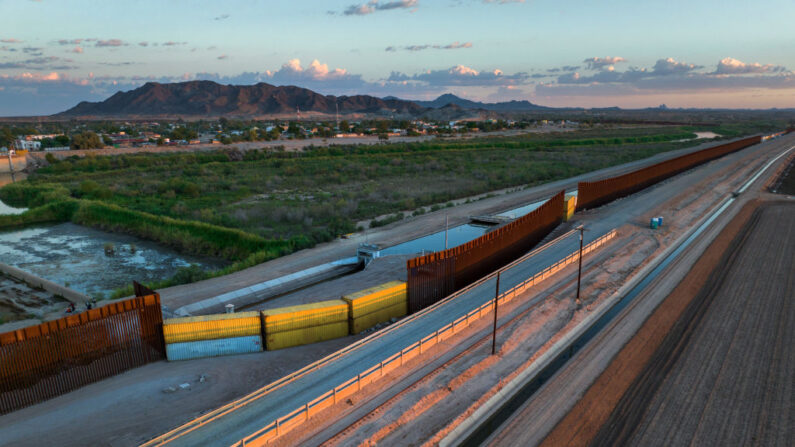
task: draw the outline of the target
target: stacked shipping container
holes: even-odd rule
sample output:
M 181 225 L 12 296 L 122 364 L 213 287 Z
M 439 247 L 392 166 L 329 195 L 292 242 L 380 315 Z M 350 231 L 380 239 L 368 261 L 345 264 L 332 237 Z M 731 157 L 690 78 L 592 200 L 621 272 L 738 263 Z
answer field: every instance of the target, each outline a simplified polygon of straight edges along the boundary
M 165 319 L 163 329 L 167 357 L 170 361 L 255 352 L 262 352 L 261 323 L 259 312 L 245 312 L 239 313 Z

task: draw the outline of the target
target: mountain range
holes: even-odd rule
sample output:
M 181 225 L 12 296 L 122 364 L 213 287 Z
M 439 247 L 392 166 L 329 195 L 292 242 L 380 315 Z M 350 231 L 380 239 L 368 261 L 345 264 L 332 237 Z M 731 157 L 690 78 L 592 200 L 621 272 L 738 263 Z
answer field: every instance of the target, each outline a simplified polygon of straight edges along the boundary
M 462 117 L 474 111 L 514 111 L 553 110 L 527 101 L 515 101 L 496 103 L 486 103 L 467 100 L 448 93 L 432 101 L 417 101 L 405 100 L 394 97 L 379 98 L 367 95 L 341 96 L 323 95 L 308 89 L 294 86 L 276 86 L 265 83 L 250 85 L 224 85 L 211 81 L 189 81 L 176 83 L 165 83 L 149 82 L 133 90 L 118 92 L 102 102 L 82 102 L 70 109 L 54 116 L 59 117 L 89 117 L 93 118 L 174 116 L 197 117 L 215 117 L 224 116 L 247 117 L 303 113 L 342 114 L 368 114 L 416 116 L 427 115 L 438 115 Z
M 534 104 L 526 100 L 518 101 L 514 100 L 505 102 L 490 103 L 478 102 L 465 99 L 450 93 L 446 93 L 431 101 L 424 101 L 414 100 L 413 102 L 423 107 L 432 108 L 440 108 L 450 104 L 458 106 L 464 109 L 478 109 L 492 111 L 526 111 L 553 110 L 551 108 Z M 392 97 L 387 97 L 390 99 L 399 99 Z
M 366 95 L 344 96 L 321 95 L 309 89 L 293 86 L 276 86 L 265 83 L 250 85 L 224 85 L 209 81 L 190 81 L 165 84 L 150 82 L 133 90 L 117 93 L 102 102 L 85 102 L 55 116 L 73 117 L 165 116 L 169 115 L 190 116 L 254 116 L 288 114 L 302 112 L 337 113 L 395 113 L 415 115 L 422 113 L 424 108 L 412 102 L 394 99 L 383 99 Z

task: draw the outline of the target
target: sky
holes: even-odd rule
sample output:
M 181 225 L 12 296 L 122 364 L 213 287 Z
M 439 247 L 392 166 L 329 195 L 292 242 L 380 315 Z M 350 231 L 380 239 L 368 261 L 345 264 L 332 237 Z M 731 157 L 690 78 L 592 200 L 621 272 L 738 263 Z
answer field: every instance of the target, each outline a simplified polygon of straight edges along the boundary
M 669 0 L 665 1 L 593 0 L 167 0 L 0 0 L 0 16 L 5 18 L 0 29 L 0 116 L 46 115 L 63 111 L 82 101 L 100 101 L 119 91 L 131 90 L 147 82 L 177 82 L 202 79 L 228 84 L 253 84 L 259 82 L 306 87 L 324 94 L 392 96 L 408 99 L 431 99 L 448 92 L 470 99 L 484 101 L 526 100 L 546 106 L 612 107 L 637 108 L 658 106 L 712 108 L 795 108 L 795 3 L 791 0 Z

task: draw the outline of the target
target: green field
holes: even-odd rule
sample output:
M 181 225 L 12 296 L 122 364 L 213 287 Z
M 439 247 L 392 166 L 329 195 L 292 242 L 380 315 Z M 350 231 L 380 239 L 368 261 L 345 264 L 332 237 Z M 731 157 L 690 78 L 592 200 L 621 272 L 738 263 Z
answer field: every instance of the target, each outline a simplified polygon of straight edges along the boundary
M 231 149 L 206 152 L 85 157 L 56 161 L 32 174 L 26 180 L 0 189 L 0 198 L 12 205 L 32 208 L 21 216 L 0 216 L 0 227 L 48 221 L 70 221 L 108 230 L 129 233 L 169 245 L 183 252 L 226 259 L 234 263 L 224 271 L 240 269 L 356 230 L 356 222 L 400 211 L 409 211 L 503 188 L 538 185 L 696 144 L 692 141 L 676 141 L 694 137 L 689 127 L 648 127 L 630 129 L 600 130 L 488 138 L 309 149 L 301 152 L 251 150 L 244 152 Z M 195 281 L 201 274 L 193 271 L 175 282 Z

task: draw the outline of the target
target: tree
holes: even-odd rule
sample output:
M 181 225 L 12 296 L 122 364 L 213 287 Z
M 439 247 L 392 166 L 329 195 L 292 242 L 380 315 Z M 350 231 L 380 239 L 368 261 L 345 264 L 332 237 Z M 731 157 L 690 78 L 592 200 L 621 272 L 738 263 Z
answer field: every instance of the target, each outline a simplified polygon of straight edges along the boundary
M 106 146 L 114 145 L 113 144 L 113 139 L 106 135 L 103 135 L 102 138 L 103 141 Z
M 90 131 L 85 131 L 75 136 L 72 138 L 71 149 L 88 149 L 101 148 L 103 147 L 103 143 L 99 136 L 95 133 Z
M 339 130 L 345 133 L 349 132 L 350 128 L 350 126 L 347 120 L 344 120 L 340 122 L 339 126 Z

